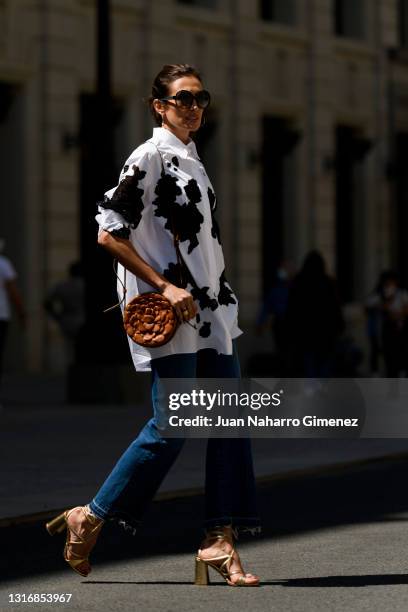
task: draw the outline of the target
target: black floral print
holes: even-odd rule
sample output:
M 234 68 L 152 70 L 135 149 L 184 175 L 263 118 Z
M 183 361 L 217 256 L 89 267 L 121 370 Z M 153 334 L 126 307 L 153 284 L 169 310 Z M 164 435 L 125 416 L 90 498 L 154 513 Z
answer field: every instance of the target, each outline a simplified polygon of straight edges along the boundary
M 211 323 L 207 321 L 205 323 L 204 321 L 199 331 L 199 334 L 200 336 L 205 338 L 210 336 L 211 332 Z
M 142 181 L 147 172 L 141 170 L 135 165 L 131 166 L 135 174 L 125 176 L 119 184 L 110 199 L 105 196 L 104 202 L 99 203 L 100 207 L 112 210 L 120 214 L 130 225 L 131 229 L 136 229 L 140 223 L 144 206 L 142 198 L 144 192 L 143 188 L 139 187 L 139 182 Z
M 130 235 L 130 229 L 127 227 L 122 227 L 122 228 L 111 230 L 111 234 L 117 237 L 125 239 L 129 239 Z
M 220 290 L 218 296 L 218 301 L 220 305 L 236 304 L 236 301 L 233 296 L 233 293 L 225 277 L 225 269 L 224 269 L 219 279 L 220 283 Z
M 190 273 L 186 270 L 185 266 L 180 267 L 179 263 L 170 262 L 167 267 L 162 273 L 169 282 L 181 288 L 186 289 L 188 284 L 194 282 L 192 278 Z
M 209 287 L 198 287 L 193 277 L 188 269 L 183 263 L 180 269 L 179 263 L 170 262 L 167 268 L 163 270 L 163 276 L 173 284 L 181 288 L 187 289 L 189 284 L 191 288 L 191 294 L 194 300 L 198 301 L 201 310 L 208 308 L 213 311 L 217 309 L 219 305 L 216 299 L 212 298 L 208 295 Z
M 215 211 L 216 209 L 216 197 L 214 192 L 209 186 L 207 190 L 210 205 L 211 211 Z
M 218 308 L 218 301 L 214 298 L 210 298 L 208 294 L 209 287 L 200 287 L 194 286 L 191 292 L 194 299 L 198 301 L 201 309 L 209 308 L 213 311 Z
M 215 217 L 216 203 L 216 197 L 214 193 L 210 187 L 208 189 L 208 196 L 210 203 L 211 217 L 212 221 L 211 234 L 213 238 L 217 240 L 221 246 L 220 232 L 218 223 Z
M 189 200 L 187 204 L 177 204 L 177 198 L 182 192 L 177 183 L 177 178 L 163 172 L 155 188 L 155 193 L 158 197 L 151 203 L 156 207 L 155 216 L 166 218 L 165 228 L 178 234 L 179 242 L 189 241 L 188 253 L 190 254 L 194 248 L 198 246 L 198 234 L 204 218 L 197 208 L 197 204 L 201 199 L 201 193 L 195 180 L 191 178 L 184 190 Z

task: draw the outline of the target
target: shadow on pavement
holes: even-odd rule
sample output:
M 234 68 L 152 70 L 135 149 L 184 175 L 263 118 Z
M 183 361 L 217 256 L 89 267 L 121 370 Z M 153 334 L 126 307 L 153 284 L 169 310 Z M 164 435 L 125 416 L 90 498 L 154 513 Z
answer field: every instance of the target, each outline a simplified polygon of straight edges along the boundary
M 263 529 L 262 539 L 278 540 L 287 536 L 336 526 L 394 520 L 392 515 L 408 510 L 408 489 L 405 484 L 408 470 L 408 460 L 374 464 L 339 475 L 306 477 L 279 482 L 273 482 L 260 485 L 258 490 Z M 204 500 L 202 495 L 152 503 L 143 527 L 134 537 L 113 523 L 106 523 L 91 557 L 91 562 L 95 565 L 122 560 L 153 557 L 157 555 L 192 554 L 192 560 L 202 536 L 201 521 L 203 517 Z M 62 554 L 65 537 L 56 536 L 51 538 L 40 523 L 1 528 L 2 556 L 0 567 L 2 579 L 15 579 L 63 570 L 71 571 L 62 559 Z M 315 587 L 356 586 L 394 584 L 408 584 L 408 576 L 391 574 L 383 576 L 333 576 L 273 581 L 268 584 L 290 587 Z M 240 549 L 248 539 L 239 542 Z
M 408 574 L 388 574 L 386 575 L 367 575 L 345 576 L 333 576 L 302 578 L 285 580 L 267 581 L 263 580 L 259 586 L 260 588 L 265 586 L 302 587 L 320 588 L 335 587 L 356 587 L 379 586 L 403 585 L 408 584 Z M 188 586 L 192 584 L 191 581 L 171 581 L 167 580 L 153 581 L 96 581 L 88 580 L 81 583 L 83 584 L 104 585 L 109 584 L 116 585 L 120 584 L 145 585 L 181 585 Z M 211 586 L 224 586 L 224 582 L 213 582 Z
M 408 574 L 388 574 L 386 575 L 369 575 L 347 576 L 338 576 L 316 577 L 302 578 L 271 582 L 269 583 L 276 586 L 293 587 L 299 588 L 300 587 L 324 588 L 331 587 L 356 587 L 379 586 L 404 585 L 408 584 Z

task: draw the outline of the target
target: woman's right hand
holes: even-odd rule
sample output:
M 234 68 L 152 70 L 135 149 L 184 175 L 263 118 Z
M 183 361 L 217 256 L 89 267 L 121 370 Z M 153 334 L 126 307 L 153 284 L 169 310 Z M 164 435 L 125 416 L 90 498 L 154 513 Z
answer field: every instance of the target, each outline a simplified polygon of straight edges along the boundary
M 175 309 L 180 322 L 186 321 L 192 318 L 197 314 L 198 310 L 190 293 L 172 284 L 155 270 L 142 258 L 133 245 L 128 239 L 117 237 L 102 229 L 98 236 L 98 243 L 108 250 L 124 267 L 146 283 L 156 288 L 168 299 Z
M 175 309 L 180 322 L 182 322 L 194 318 L 198 311 L 191 294 L 185 290 L 169 283 L 162 291 L 162 295 L 169 300 Z

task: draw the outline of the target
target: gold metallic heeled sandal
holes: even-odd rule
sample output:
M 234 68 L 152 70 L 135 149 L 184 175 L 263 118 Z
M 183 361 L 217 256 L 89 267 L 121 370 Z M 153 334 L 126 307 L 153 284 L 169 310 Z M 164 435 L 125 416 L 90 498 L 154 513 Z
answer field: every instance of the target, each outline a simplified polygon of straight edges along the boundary
M 85 577 L 90 573 L 79 570 L 79 566 L 85 562 L 89 563 L 88 556 L 84 557 L 80 550 L 76 553 L 72 548 L 73 546 L 80 547 L 84 545 L 89 545 L 89 540 L 97 535 L 104 522 L 103 520 L 96 517 L 91 514 L 86 507 L 76 507 L 61 514 L 46 524 L 46 529 L 51 536 L 62 532 L 67 528 L 67 535 L 63 555 L 64 559 L 76 572 Z M 78 508 L 81 509 L 85 517 L 86 521 L 92 528 L 85 536 L 81 536 L 69 527 L 68 520 L 71 513 Z M 70 531 L 80 540 L 74 541 L 70 539 Z M 67 557 L 68 547 L 71 547 L 70 554 L 72 558 Z
M 200 558 L 201 549 L 199 549 L 195 560 L 195 585 L 202 586 L 207 586 L 209 583 L 209 575 L 208 568 L 211 567 L 219 573 L 225 580 L 229 586 L 244 586 L 246 587 L 259 586 L 259 580 L 255 583 L 247 583 L 246 578 L 252 574 L 245 574 L 239 570 L 231 571 L 229 570 L 235 550 L 233 547 L 230 553 L 216 557 L 206 559 Z M 213 540 L 227 540 L 232 545 L 232 541 L 224 531 L 215 529 L 207 533 L 206 539 L 210 541 Z M 243 574 L 236 582 L 231 581 L 231 576 L 235 574 Z M 235 532 L 232 533 L 236 536 Z

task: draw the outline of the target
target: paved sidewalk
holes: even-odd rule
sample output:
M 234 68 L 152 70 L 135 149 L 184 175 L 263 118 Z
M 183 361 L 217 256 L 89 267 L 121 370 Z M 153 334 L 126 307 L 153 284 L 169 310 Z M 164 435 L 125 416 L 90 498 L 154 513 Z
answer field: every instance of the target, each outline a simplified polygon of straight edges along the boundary
M 50 513 L 55 510 L 87 502 L 93 495 L 115 462 L 149 417 L 149 405 L 127 406 L 67 405 L 64 401 L 64 390 L 60 378 L 40 379 L 31 378 L 23 382 L 16 379 L 6 381 L 3 410 L 0 414 L 0 497 L 2 501 L 0 509 L 0 526 L 27 520 L 37 513 Z M 348 465 L 403 454 L 408 456 L 408 440 L 341 439 L 263 439 L 253 440 L 255 471 L 259 479 L 275 478 L 284 479 L 303 472 L 325 473 L 333 469 L 345 469 Z M 161 486 L 158 497 L 165 498 L 196 493 L 202 489 L 203 485 L 206 440 L 188 440 L 179 458 Z

